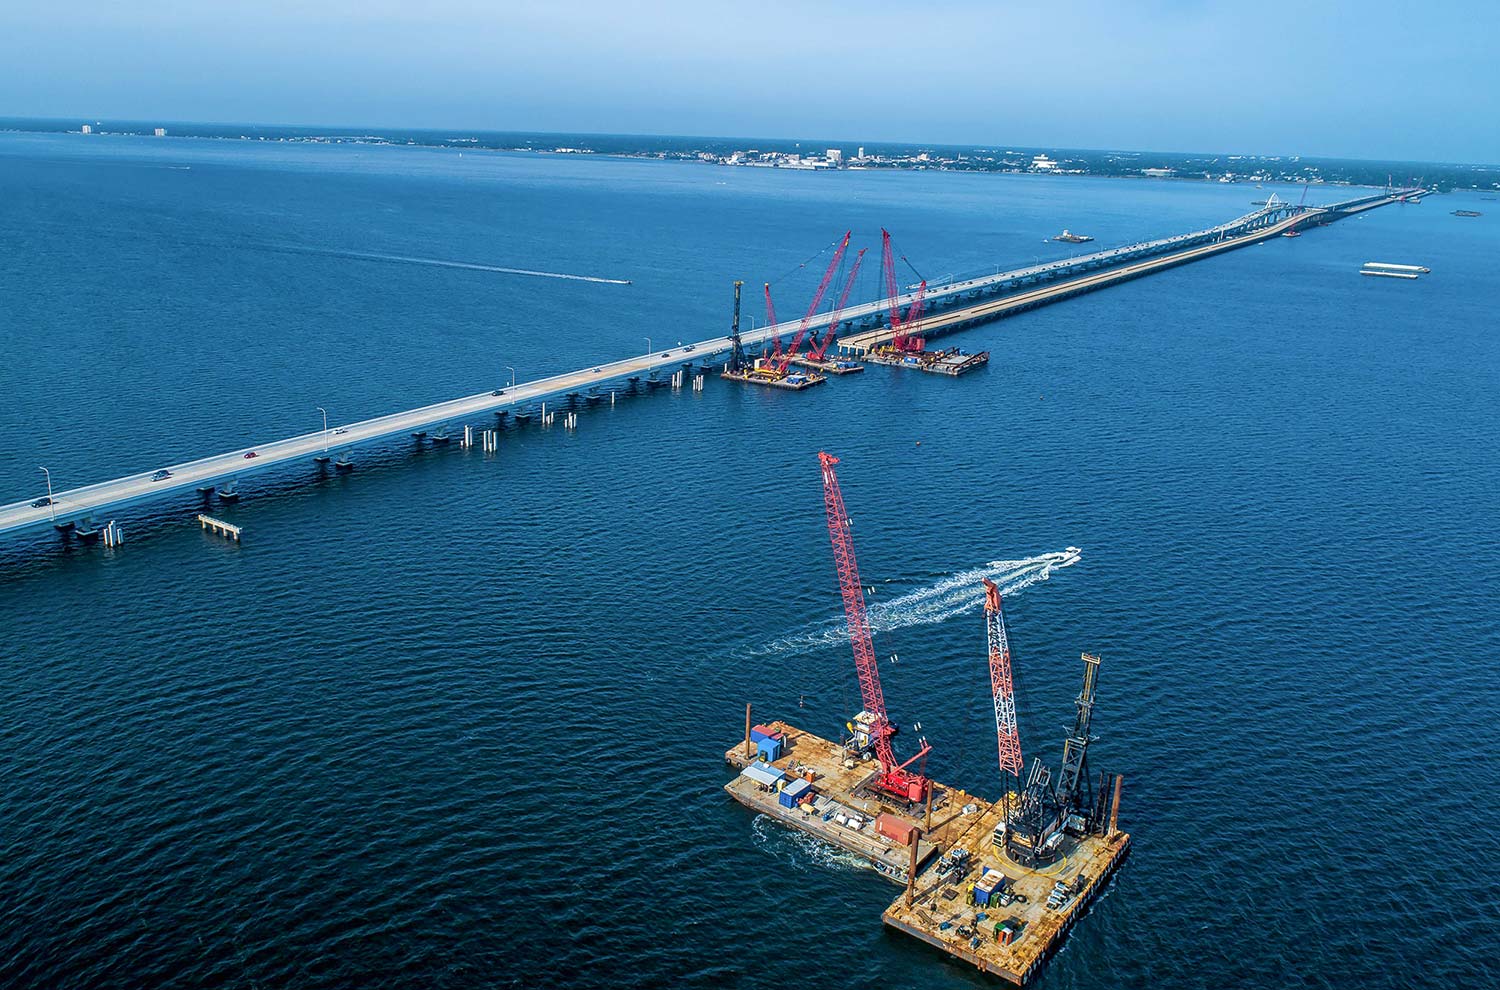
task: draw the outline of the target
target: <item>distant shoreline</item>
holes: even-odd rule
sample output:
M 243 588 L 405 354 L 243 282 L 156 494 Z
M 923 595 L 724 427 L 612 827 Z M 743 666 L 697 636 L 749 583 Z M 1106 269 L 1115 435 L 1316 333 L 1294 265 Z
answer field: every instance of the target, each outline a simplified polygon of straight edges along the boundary
M 533 132 L 462 132 L 457 130 L 328 128 L 223 124 L 156 124 L 134 121 L 102 121 L 90 124 L 58 119 L 0 118 L 0 133 L 30 133 L 252 141 L 259 143 L 327 144 L 485 151 L 695 162 L 723 167 L 766 168 L 794 171 L 892 170 L 1083 176 L 1226 183 L 1387 187 L 1387 182 L 1439 191 L 1454 189 L 1500 191 L 1500 166 L 1364 161 L 1277 156 L 900 144 L 856 144 L 782 139 L 703 138 L 565 134 Z

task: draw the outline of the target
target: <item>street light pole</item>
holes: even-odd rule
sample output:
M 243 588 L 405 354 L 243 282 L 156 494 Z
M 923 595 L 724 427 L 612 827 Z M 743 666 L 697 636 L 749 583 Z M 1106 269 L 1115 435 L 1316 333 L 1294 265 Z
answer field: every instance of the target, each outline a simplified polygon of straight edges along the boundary
M 323 452 L 327 453 L 328 449 L 327 434 L 327 414 L 325 408 L 318 406 L 320 407 L 314 407 L 323 415 L 323 437 L 324 443 Z
M 511 372 L 511 376 L 510 383 L 509 387 L 515 387 L 515 369 L 509 366 L 505 366 L 507 370 Z
M 651 339 L 648 335 L 644 338 L 647 344 L 646 351 L 647 356 L 651 355 L 652 350 Z
M 46 467 L 39 467 L 46 478 L 49 511 L 52 523 L 55 523 L 56 517 L 55 506 L 52 494 L 52 487 L 50 481 L 50 473 Z

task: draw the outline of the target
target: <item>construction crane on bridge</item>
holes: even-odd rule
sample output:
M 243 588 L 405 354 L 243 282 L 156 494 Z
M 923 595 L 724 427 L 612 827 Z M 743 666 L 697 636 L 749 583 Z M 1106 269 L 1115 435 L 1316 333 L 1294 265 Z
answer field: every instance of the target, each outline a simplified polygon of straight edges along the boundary
M 905 802 L 919 803 L 925 800 L 931 784 L 925 776 L 925 760 L 931 749 L 925 739 L 920 740 L 920 751 L 904 762 L 898 762 L 891 739 L 898 730 L 888 719 L 864 597 L 864 588 L 859 576 L 849 520 L 835 470 L 839 458 L 819 451 L 828 527 L 858 678 L 863 708 L 848 725 L 854 748 L 868 757 L 872 752 L 880 767 L 873 780 L 875 789 Z M 908 768 L 920 761 L 919 768 L 914 772 Z
M 921 280 L 912 303 L 903 317 L 899 304 L 899 287 L 895 269 L 894 254 L 891 238 L 888 230 L 882 228 L 882 267 L 885 284 L 890 323 L 894 335 L 890 347 L 898 352 L 918 352 L 925 348 L 925 340 L 907 335 L 905 328 L 919 320 L 924 307 L 927 284 L 925 279 Z
M 823 298 L 841 263 L 850 241 L 853 231 L 846 231 L 825 272 L 813 296 L 812 301 L 787 352 L 781 359 L 776 369 L 777 375 L 784 375 L 792 361 L 797 355 L 808 332 L 809 326 L 821 304 Z M 768 284 L 767 289 L 768 307 L 770 298 Z
M 834 310 L 833 315 L 820 340 L 815 337 L 809 350 L 808 357 L 812 362 L 822 362 L 831 344 L 835 341 L 841 320 L 841 315 L 846 305 L 860 270 L 863 257 L 867 249 L 861 248 L 857 253 Z

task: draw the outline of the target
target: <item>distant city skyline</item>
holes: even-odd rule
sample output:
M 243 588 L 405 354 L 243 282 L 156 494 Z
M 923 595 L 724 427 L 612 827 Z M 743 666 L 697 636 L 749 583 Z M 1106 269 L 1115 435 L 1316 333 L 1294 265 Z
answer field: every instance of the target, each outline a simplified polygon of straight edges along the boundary
M 923 6 L 874 0 L 855 9 L 772 3 L 714 10 L 674 0 L 639 9 L 589 2 L 530 8 L 446 0 L 415 6 L 390 0 L 189 4 L 165 1 L 122 8 L 94 0 L 61 8 L 28 7 L 0 15 L 0 107 L 17 116 L 299 124 L 623 134 L 816 136 L 852 144 L 900 143 L 1214 152 L 1489 164 L 1500 161 L 1500 67 L 1489 46 L 1500 33 L 1500 10 L 1480 3 L 1436 0 L 1420 9 L 1380 0 L 1352 8 L 1326 3 L 1286 10 L 1154 0 L 1131 6 L 1084 0 L 1062 12 L 1013 9 L 967 0 Z

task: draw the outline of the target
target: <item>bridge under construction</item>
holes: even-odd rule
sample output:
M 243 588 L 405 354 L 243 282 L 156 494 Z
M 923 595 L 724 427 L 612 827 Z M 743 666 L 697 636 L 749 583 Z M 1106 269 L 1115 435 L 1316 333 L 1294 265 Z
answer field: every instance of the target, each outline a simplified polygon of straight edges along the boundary
M 1422 195 L 1422 189 L 1385 190 L 1325 206 L 1309 207 L 1275 201 L 1252 213 L 1203 230 L 1098 251 L 1067 259 L 899 292 L 891 275 L 884 297 L 847 306 L 847 288 L 837 307 L 816 313 L 828 276 L 804 318 L 740 332 L 737 318 L 732 333 L 461 398 L 175 464 L 156 466 L 111 480 L 57 491 L 46 472 L 46 490 L 0 507 L 0 537 L 54 529 L 66 535 L 93 539 L 114 512 L 141 503 L 197 493 L 230 502 L 238 498 L 239 478 L 296 463 L 350 470 L 352 449 L 407 435 L 438 444 L 448 441 L 450 428 L 469 436 L 472 421 L 482 420 L 487 433 L 498 422 L 526 423 L 539 414 L 547 422 L 547 402 L 570 415 L 579 406 L 668 385 L 699 388 L 705 375 L 720 373 L 719 359 L 729 356 L 734 366 L 746 350 L 772 345 L 777 369 L 787 374 L 800 339 L 824 330 L 819 356 L 835 338 L 840 355 L 861 356 L 962 329 L 1152 273 Z M 780 351 L 782 337 L 797 337 L 790 352 Z

